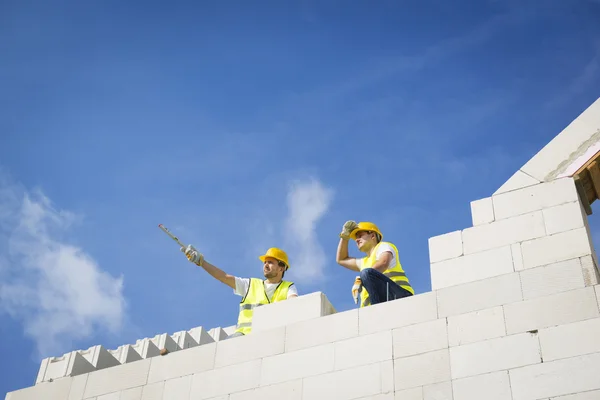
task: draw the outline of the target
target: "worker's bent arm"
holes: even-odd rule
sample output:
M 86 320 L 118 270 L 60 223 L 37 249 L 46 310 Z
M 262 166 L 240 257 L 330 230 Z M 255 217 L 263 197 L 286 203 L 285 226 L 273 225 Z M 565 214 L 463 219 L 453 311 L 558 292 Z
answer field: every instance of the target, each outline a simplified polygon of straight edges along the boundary
M 353 271 L 360 271 L 357 264 L 356 259 L 348 256 L 348 240 L 341 238 L 337 249 L 336 258 L 336 262 L 340 265 L 344 267 Z
M 389 265 L 392 259 L 392 253 L 388 251 L 384 251 L 381 255 L 377 260 L 372 267 L 374 269 L 382 273 L 386 271 L 389 267 Z
M 209 274 L 218 280 L 229 286 L 234 289 L 236 288 L 235 277 L 226 273 L 220 269 L 213 265 L 208 262 L 205 259 L 202 263 L 202 268 L 206 270 Z

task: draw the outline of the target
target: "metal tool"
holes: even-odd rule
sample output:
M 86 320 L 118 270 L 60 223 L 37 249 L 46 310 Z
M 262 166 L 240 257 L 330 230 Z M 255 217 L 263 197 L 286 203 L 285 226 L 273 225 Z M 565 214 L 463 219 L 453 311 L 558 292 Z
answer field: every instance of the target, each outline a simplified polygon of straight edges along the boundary
M 187 246 L 182 243 L 181 242 L 178 237 L 177 237 L 170 232 L 164 225 L 160 224 L 159 223 L 159 228 L 166 233 L 170 237 L 180 245 L 183 249 L 187 247 Z

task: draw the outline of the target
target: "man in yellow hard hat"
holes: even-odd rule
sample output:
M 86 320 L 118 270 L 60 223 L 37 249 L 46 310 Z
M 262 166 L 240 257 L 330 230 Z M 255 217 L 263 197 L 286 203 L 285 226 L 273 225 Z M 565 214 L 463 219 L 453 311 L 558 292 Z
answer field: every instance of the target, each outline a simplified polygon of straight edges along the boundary
M 278 248 L 269 248 L 265 254 L 258 257 L 263 263 L 263 274 L 266 279 L 250 278 L 242 278 L 230 275 L 205 260 L 203 255 L 196 250 L 192 245 L 182 249 L 189 261 L 203 268 L 213 277 L 234 289 L 234 293 L 242 297 L 236 330 L 229 338 L 246 335 L 251 332 L 253 311 L 255 307 L 299 296 L 294 282 L 283 281 L 283 276 L 289 267 L 288 256 L 284 251 Z
M 360 308 L 370 305 L 414 295 L 414 291 L 401 265 L 397 248 L 393 243 L 383 241 L 383 235 L 377 226 L 371 222 L 362 222 L 348 221 L 343 225 L 335 261 L 342 266 L 353 271 L 359 271 L 360 275 L 355 282 L 353 292 L 358 291 L 360 295 Z M 366 253 L 366 257 L 358 258 L 348 257 L 348 243 L 350 239 L 355 241 L 359 251 Z M 355 302 L 359 301 L 355 296 Z

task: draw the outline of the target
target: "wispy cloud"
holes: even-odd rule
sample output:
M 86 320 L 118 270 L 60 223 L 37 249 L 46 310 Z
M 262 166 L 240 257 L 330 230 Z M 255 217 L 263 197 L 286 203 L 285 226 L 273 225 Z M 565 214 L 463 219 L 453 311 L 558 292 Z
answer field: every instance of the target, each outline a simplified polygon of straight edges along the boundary
M 94 259 L 82 249 L 68 243 L 62 238 L 80 218 L 71 212 L 55 209 L 50 200 L 39 190 L 28 192 L 10 181 L 0 173 L 0 248 L 6 256 L 0 260 L 0 312 L 4 311 L 14 318 L 22 322 L 25 335 L 31 338 L 36 344 L 39 357 L 60 355 L 72 349 L 73 341 L 88 339 L 100 332 L 116 333 L 121 328 L 126 305 L 123 293 L 123 277 L 116 278 L 103 271 Z
M 290 184 L 287 195 L 287 208 L 288 212 L 285 222 L 285 240 L 291 266 L 289 274 L 295 280 L 301 282 L 317 282 L 324 278 L 324 269 L 326 262 L 326 258 L 324 250 L 320 244 L 316 232 L 318 223 L 329 208 L 334 196 L 333 189 L 326 187 L 322 182 L 315 178 L 311 178 L 306 180 L 294 181 Z

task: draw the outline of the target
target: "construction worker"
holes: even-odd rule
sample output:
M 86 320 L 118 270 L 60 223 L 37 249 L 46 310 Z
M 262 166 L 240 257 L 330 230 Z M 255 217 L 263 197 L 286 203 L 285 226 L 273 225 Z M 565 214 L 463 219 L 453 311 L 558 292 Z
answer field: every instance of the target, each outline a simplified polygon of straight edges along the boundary
M 401 265 L 397 248 L 394 244 L 382 241 L 383 235 L 377 226 L 371 222 L 362 222 L 348 221 L 343 225 L 335 261 L 342 266 L 353 271 L 359 271 L 360 275 L 356 279 L 353 288 L 353 295 L 358 303 L 357 295 L 360 295 L 360 308 L 370 305 L 414 295 L 414 291 Z M 364 258 L 353 258 L 348 256 L 348 242 L 351 239 L 355 241 L 359 251 L 366 253 Z
M 269 248 L 265 254 L 258 257 L 263 263 L 263 274 L 266 279 L 250 278 L 242 278 L 230 275 L 205 260 L 203 255 L 196 250 L 191 244 L 182 249 L 189 261 L 203 268 L 213 277 L 234 289 L 234 293 L 242 297 L 236 330 L 229 338 L 246 335 L 251 332 L 253 308 L 275 302 L 286 300 L 298 296 L 297 289 L 293 282 L 284 281 L 283 277 L 289 266 L 287 254 L 283 250 L 276 248 Z

